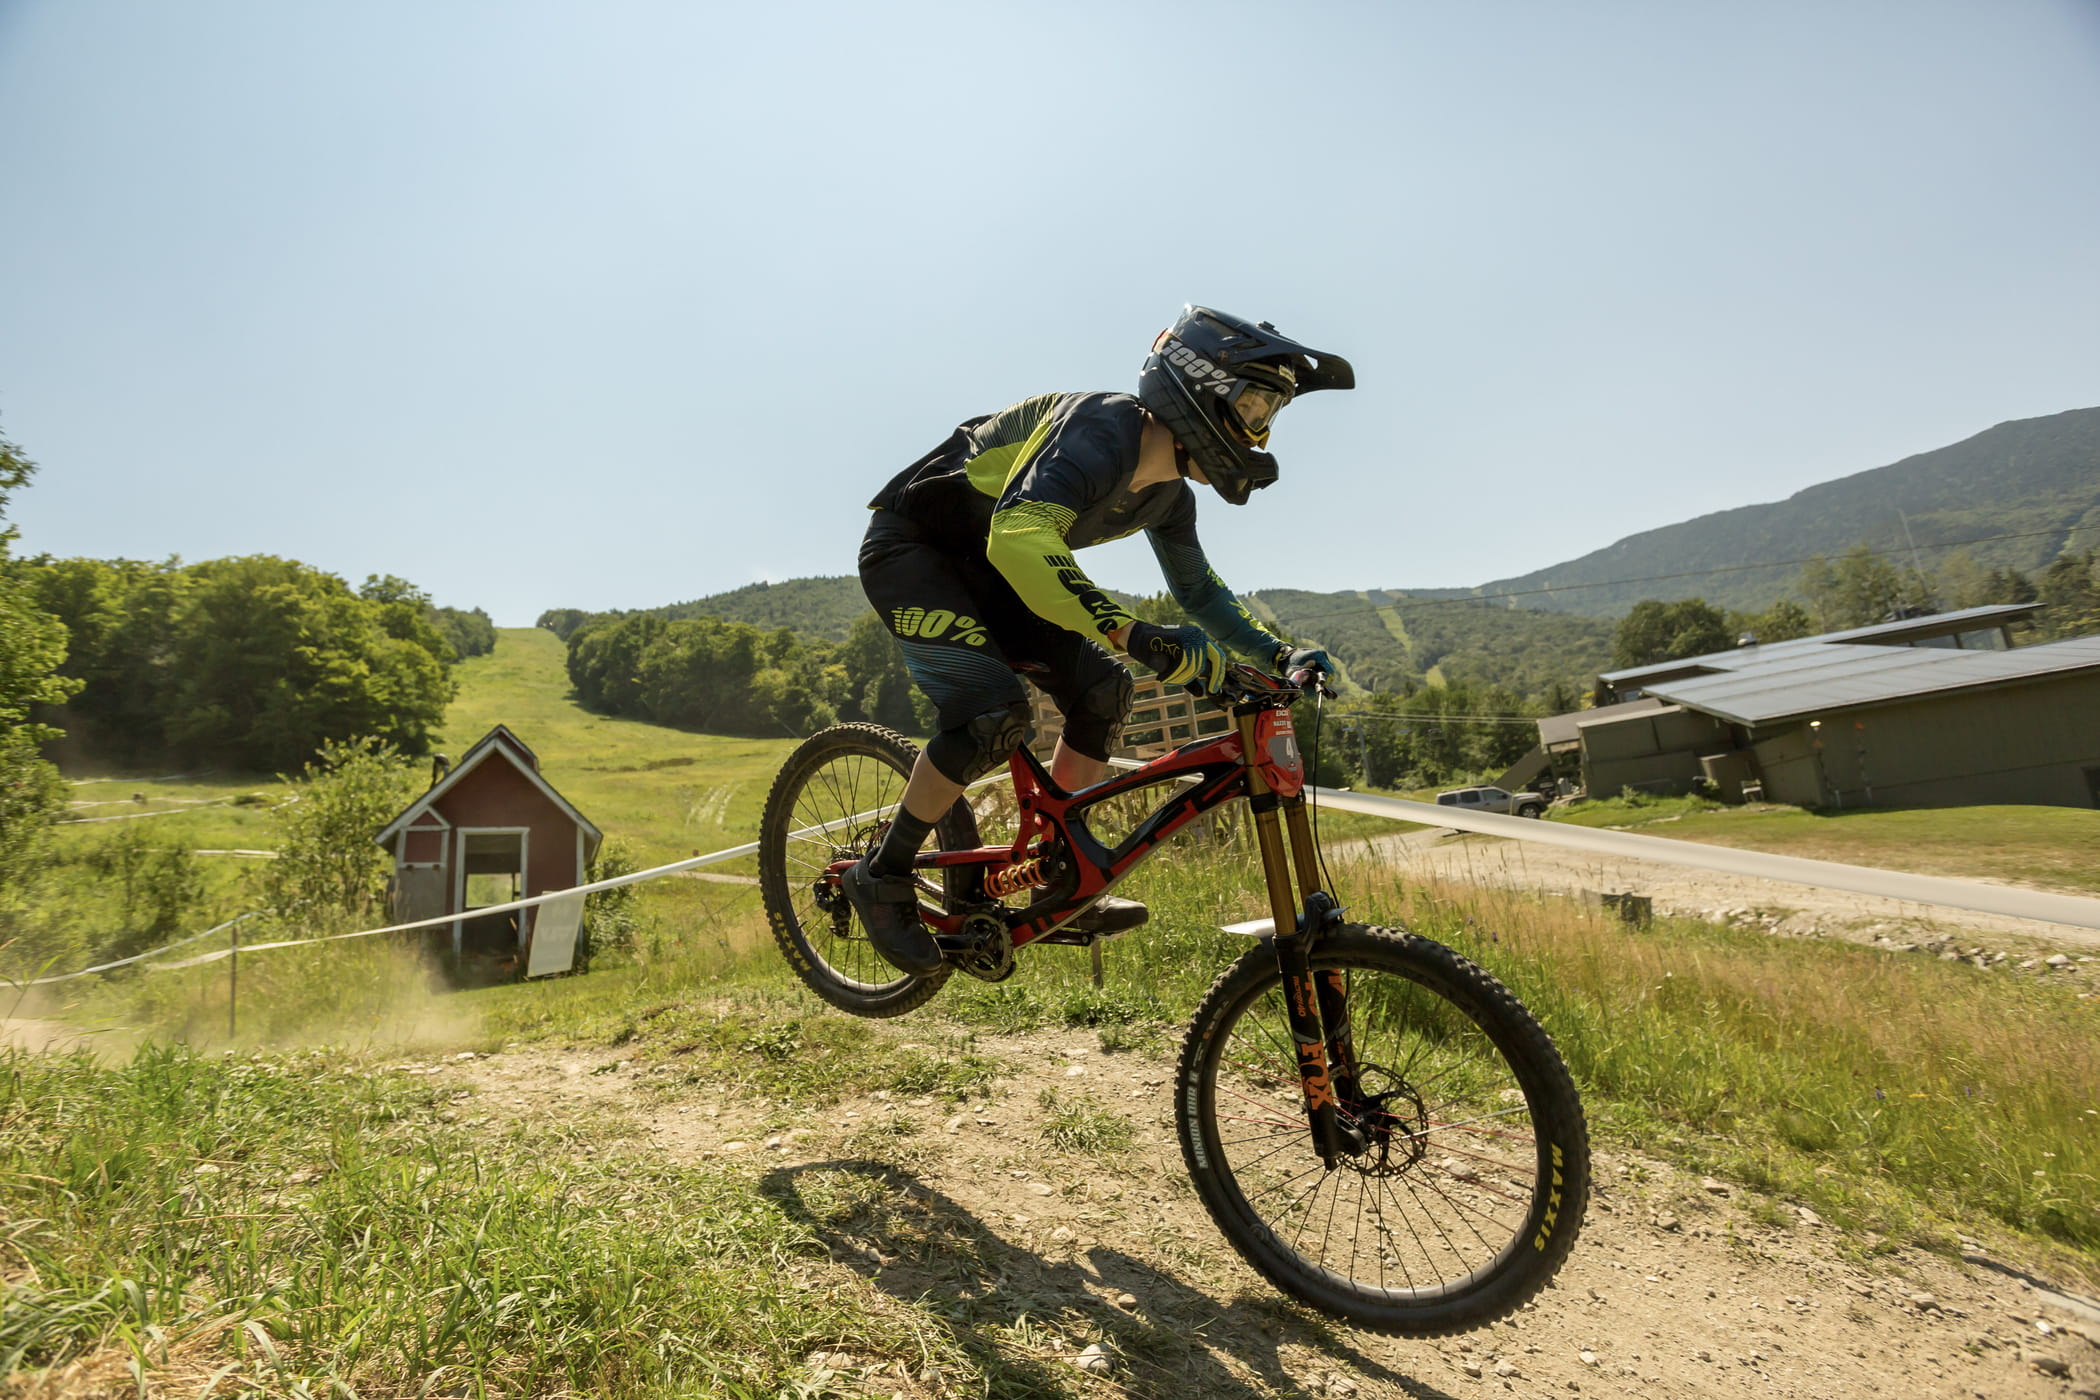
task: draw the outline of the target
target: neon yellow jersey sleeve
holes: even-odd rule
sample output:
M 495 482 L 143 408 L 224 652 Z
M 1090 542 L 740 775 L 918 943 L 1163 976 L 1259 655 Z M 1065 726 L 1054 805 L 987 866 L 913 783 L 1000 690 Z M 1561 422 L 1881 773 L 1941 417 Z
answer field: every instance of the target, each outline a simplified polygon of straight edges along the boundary
M 987 558 L 1031 610 L 1043 618 L 1080 633 L 1104 639 L 1136 619 L 1087 577 L 1076 561 L 1066 538 L 1078 513 L 1071 508 L 1047 501 L 1023 498 L 1002 505 L 992 516 L 986 546 Z

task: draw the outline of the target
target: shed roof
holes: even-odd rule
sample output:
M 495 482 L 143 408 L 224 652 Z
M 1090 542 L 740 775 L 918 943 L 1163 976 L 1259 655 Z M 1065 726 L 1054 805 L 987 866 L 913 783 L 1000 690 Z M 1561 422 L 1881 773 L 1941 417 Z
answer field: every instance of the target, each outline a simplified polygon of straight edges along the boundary
M 435 803 L 484 763 L 496 759 L 510 764 L 586 834 L 586 860 L 597 851 L 604 834 L 539 774 L 537 756 L 504 725 L 498 724 L 466 751 L 457 765 L 392 819 L 374 838 L 375 843 L 391 852 L 402 831 L 431 809 Z
M 2002 651 L 1976 651 L 1877 645 L 1819 644 L 1739 670 L 1658 683 L 1649 687 L 1651 695 L 1737 723 L 1752 725 L 1885 703 L 1918 696 L 2008 684 L 2100 666 L 2100 635 Z
M 1543 718 L 1537 721 L 1540 743 L 1548 749 L 1578 742 L 1580 726 L 1627 716 L 1636 712 L 1661 708 L 1664 702 L 1649 695 L 1642 698 Z
M 1801 638 L 1734 649 L 1600 674 L 1600 680 L 1615 688 L 1626 682 L 1659 684 L 1695 670 L 1702 673 L 1731 672 L 1790 661 L 1799 654 L 1826 652 L 1836 646 L 1861 646 L 1882 649 L 1898 648 L 1911 641 L 2009 624 L 2031 615 L 2040 607 L 2039 603 L 1987 605 Z

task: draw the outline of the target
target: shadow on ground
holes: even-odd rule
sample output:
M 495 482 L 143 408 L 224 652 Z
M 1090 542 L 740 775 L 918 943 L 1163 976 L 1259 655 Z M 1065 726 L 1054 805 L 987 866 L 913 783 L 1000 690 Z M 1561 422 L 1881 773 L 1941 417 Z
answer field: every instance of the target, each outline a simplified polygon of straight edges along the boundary
M 1084 1329 L 1114 1352 L 1114 1377 L 1131 1395 L 1184 1397 L 1255 1397 L 1264 1393 L 1222 1360 L 1228 1355 L 1275 1390 L 1287 1393 L 1346 1393 L 1369 1382 L 1420 1400 L 1456 1400 L 1447 1392 L 1394 1370 L 1356 1350 L 1341 1327 L 1279 1296 L 1242 1296 L 1223 1303 L 1151 1263 L 1100 1245 L 1062 1262 L 1004 1237 L 977 1216 L 896 1165 L 868 1159 L 845 1159 L 776 1168 L 761 1187 L 792 1218 L 810 1228 L 833 1255 L 890 1295 L 942 1318 L 961 1350 L 984 1372 L 989 1397 L 1069 1395 L 1079 1379 L 1069 1361 L 1026 1353 Z M 1130 1312 L 1112 1305 L 1126 1291 L 1140 1301 Z M 1287 1345 L 1314 1353 L 1295 1357 L 1287 1371 L 1282 1351 Z M 1352 1383 L 1330 1389 L 1330 1376 Z

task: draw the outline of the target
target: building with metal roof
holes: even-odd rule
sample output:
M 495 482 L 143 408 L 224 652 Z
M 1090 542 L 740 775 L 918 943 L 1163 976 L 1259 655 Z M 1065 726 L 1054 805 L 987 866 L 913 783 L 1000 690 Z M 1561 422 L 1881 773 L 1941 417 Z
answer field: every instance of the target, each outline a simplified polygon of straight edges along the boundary
M 1728 797 L 1751 795 L 1808 807 L 2006 803 L 2100 806 L 2100 635 L 2013 648 L 2009 628 L 2037 610 L 2025 604 L 1974 608 L 1605 673 L 1600 678 L 1600 708 L 1540 721 L 1541 750 L 1580 766 L 1583 785 L 1593 795 L 1635 790 L 1681 794 L 1704 782 Z

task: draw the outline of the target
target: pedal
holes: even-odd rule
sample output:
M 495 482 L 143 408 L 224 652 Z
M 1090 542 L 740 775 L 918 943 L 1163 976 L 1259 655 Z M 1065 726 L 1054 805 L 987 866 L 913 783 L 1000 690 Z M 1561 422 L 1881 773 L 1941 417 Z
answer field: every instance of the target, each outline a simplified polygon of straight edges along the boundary
M 1144 903 L 1110 896 L 1104 896 L 1065 925 L 1064 931 L 1093 935 L 1099 938 L 1111 938 L 1138 928 L 1149 921 L 1149 909 Z

